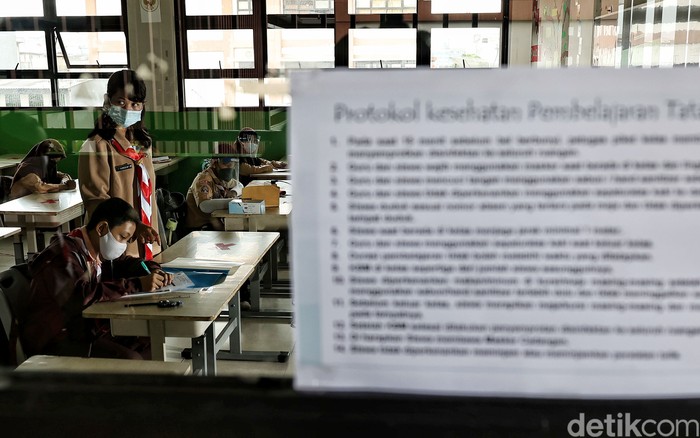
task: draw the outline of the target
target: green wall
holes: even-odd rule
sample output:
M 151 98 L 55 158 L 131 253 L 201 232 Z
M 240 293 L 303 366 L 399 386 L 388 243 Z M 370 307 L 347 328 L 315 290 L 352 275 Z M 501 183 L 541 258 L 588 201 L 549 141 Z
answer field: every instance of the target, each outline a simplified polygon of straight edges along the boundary
M 185 192 L 196 174 L 200 171 L 202 160 L 211 156 L 218 142 L 233 143 L 242 127 L 251 126 L 261 135 L 262 157 L 269 159 L 279 159 L 287 156 L 286 121 L 286 111 L 252 111 L 240 112 L 235 120 L 219 120 L 217 111 L 208 109 L 179 112 L 147 112 L 143 120 L 154 140 L 156 154 L 187 157 L 178 164 L 178 170 L 168 176 L 169 190 Z M 0 136 L 3 140 L 0 146 L 0 154 L 24 154 L 36 143 L 46 138 L 54 138 L 65 144 L 68 157 L 60 163 L 59 169 L 72 175 L 77 175 L 77 153 L 101 111 L 96 109 L 53 110 L 44 108 L 12 111 L 0 111 Z M 263 125 L 269 129 L 259 129 Z

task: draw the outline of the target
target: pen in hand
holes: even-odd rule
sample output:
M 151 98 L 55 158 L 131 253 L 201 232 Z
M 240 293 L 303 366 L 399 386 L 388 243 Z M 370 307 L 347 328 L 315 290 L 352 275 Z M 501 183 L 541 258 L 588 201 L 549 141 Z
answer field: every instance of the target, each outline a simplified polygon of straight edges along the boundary
M 148 275 L 152 274 L 151 273 L 150 269 L 149 269 L 145 263 L 146 262 L 142 260 L 141 263 L 141 265 L 147 274 Z

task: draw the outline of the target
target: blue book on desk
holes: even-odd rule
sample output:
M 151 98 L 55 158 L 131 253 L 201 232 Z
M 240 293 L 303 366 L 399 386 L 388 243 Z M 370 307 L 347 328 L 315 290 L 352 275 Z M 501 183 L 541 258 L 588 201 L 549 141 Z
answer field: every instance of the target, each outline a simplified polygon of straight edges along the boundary
M 189 277 L 194 284 L 193 288 L 209 287 L 223 282 L 226 276 L 232 268 L 242 265 L 241 263 L 223 260 L 211 260 L 188 258 L 177 258 L 160 266 L 167 272 L 174 272 L 178 271 L 183 272 Z
M 199 269 L 177 268 L 165 268 L 164 271 L 169 273 L 182 272 L 186 274 L 193 284 L 192 288 L 200 288 L 213 286 L 224 281 L 228 273 L 228 270 L 205 270 Z

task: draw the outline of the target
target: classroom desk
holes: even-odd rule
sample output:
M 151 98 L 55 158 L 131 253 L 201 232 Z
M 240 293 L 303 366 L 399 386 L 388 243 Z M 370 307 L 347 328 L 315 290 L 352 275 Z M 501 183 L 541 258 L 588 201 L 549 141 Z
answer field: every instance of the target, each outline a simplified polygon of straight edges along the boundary
M 252 180 L 291 180 L 291 170 L 287 169 L 282 169 L 271 172 L 247 175 Z
M 0 240 L 9 237 L 14 236 L 14 242 L 15 262 L 18 264 L 22 263 L 24 259 L 24 255 L 23 246 L 21 238 L 21 227 L 0 227 Z
M 275 279 L 271 276 L 277 270 L 276 257 L 276 252 L 280 234 L 276 232 L 238 233 L 210 231 L 206 232 L 192 232 L 176 243 L 179 248 L 185 248 L 186 253 L 195 254 L 197 258 L 206 259 L 231 260 L 253 265 L 257 268 L 249 280 L 251 312 L 246 312 L 246 316 L 268 316 L 286 318 L 290 318 L 292 313 L 261 309 L 260 305 L 262 292 L 261 283 L 264 278 L 269 283 Z M 265 241 L 265 248 L 256 245 L 256 235 L 273 235 L 277 237 L 271 242 Z M 218 249 L 217 245 L 227 246 L 232 244 L 231 253 L 226 254 Z M 238 236 L 234 240 L 233 236 Z
M 24 155 L 12 154 L 5 154 L 0 156 L 0 175 L 6 175 L 13 176 L 19 163 L 20 163 Z
M 264 214 L 231 214 L 226 210 L 216 210 L 212 212 L 212 217 L 218 217 L 222 219 L 225 231 L 249 231 L 268 230 L 272 231 L 283 230 L 288 230 L 289 216 L 291 213 L 293 204 L 292 201 L 293 187 L 290 181 L 278 181 L 277 185 L 285 192 L 285 196 L 280 198 L 278 207 L 270 207 L 266 206 L 266 210 Z M 272 180 L 257 180 L 254 184 L 261 184 L 270 183 Z
M 154 171 L 157 176 L 164 176 L 170 174 L 178 169 L 178 162 L 182 161 L 183 157 L 177 156 L 172 156 L 169 161 L 156 163 L 153 163 Z
M 37 237 L 37 228 L 60 228 L 65 232 L 69 231 L 69 221 L 83 217 L 84 210 L 83 203 L 79 190 L 79 181 L 76 179 L 76 188 L 72 190 L 66 190 L 54 193 L 40 194 L 33 194 L 0 204 L 0 214 L 4 215 L 4 224 L 10 226 L 19 226 L 25 231 L 27 238 L 27 252 L 36 252 L 42 248 L 38 248 Z
M 20 233 L 22 228 L 18 227 L 0 227 L 0 239 L 4 239 L 4 238 L 13 236 Z
M 272 229 L 270 230 L 288 229 L 288 225 L 289 215 L 291 214 L 293 205 L 291 196 L 287 195 L 286 197 L 280 199 L 279 207 L 265 207 L 265 214 L 232 214 L 225 210 L 216 210 L 212 212 L 212 217 L 222 218 L 225 231 L 249 231 L 254 232 L 259 230 Z
M 224 282 L 215 286 L 208 292 L 189 294 L 175 292 L 157 298 L 176 297 L 185 303 L 177 308 L 161 309 L 155 306 L 124 307 L 125 301 L 95 303 L 83 311 L 83 318 L 104 318 L 110 320 L 112 333 L 118 336 L 147 336 L 151 338 L 152 360 L 165 360 L 165 337 L 184 337 L 192 339 L 192 361 L 194 374 L 216 375 L 216 358 L 236 360 L 268 360 L 283 361 L 288 358 L 288 352 L 243 352 L 241 348 L 240 317 L 240 298 L 238 293 L 245 281 L 255 275 L 257 266 L 279 237 L 279 233 L 243 233 L 204 231 L 195 231 L 165 250 L 156 260 L 160 262 L 166 262 L 181 257 L 203 259 L 230 260 L 244 265 L 232 268 Z M 228 321 L 223 331 L 215 339 L 213 322 L 221 317 L 224 307 L 228 307 Z M 230 348 L 229 352 L 219 351 L 228 337 Z M 156 301 L 157 299 L 144 297 L 143 301 Z
M 232 214 L 225 210 L 216 210 L 212 212 L 212 217 L 217 217 L 222 219 L 225 231 L 245 231 L 256 232 L 260 230 L 279 231 L 282 236 L 269 256 L 269 268 L 265 277 L 265 289 L 267 294 L 279 295 L 275 292 L 281 292 L 282 296 L 289 296 L 289 283 L 283 284 L 278 280 L 278 253 L 280 260 L 279 264 L 287 264 L 287 255 L 285 249 L 288 243 L 289 218 L 293 207 L 292 186 L 290 182 L 277 182 L 281 189 L 286 192 L 286 196 L 280 198 L 279 207 L 266 207 L 265 214 Z M 290 312 L 269 311 L 260 309 L 259 294 L 251 290 L 251 312 L 245 315 L 284 317 L 292 317 Z M 276 287 L 281 285 L 281 290 Z

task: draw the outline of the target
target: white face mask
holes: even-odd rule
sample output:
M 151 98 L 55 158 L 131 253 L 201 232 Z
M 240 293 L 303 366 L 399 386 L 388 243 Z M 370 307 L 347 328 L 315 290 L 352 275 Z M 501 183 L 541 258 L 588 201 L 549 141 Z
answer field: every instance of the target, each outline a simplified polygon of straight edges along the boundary
M 119 243 L 116 239 L 108 229 L 107 234 L 100 236 L 100 240 L 99 247 L 101 256 L 105 260 L 112 260 L 117 258 L 121 256 L 126 251 L 127 247 L 127 243 L 125 242 Z

